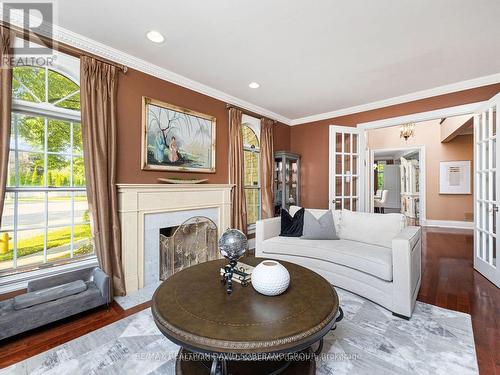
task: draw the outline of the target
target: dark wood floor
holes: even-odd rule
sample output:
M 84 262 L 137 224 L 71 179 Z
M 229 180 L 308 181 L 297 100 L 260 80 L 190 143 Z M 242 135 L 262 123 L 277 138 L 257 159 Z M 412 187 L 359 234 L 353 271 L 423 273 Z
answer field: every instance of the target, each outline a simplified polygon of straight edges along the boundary
M 500 291 L 472 268 L 472 252 L 473 240 L 471 235 L 460 231 L 429 230 L 424 230 L 422 264 L 423 270 L 421 290 L 417 300 L 438 306 L 471 314 L 480 373 L 483 375 L 500 374 Z M 47 350 L 149 307 L 151 303 L 146 303 L 125 311 L 114 301 L 108 309 L 100 308 L 25 334 L 0 342 L 0 369 Z

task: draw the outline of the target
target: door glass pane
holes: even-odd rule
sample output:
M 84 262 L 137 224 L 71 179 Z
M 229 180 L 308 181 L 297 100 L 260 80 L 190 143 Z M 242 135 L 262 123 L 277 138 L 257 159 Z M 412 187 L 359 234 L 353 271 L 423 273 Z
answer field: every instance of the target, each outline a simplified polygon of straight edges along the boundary
M 342 148 L 343 136 L 342 138 L 343 134 L 341 133 L 336 133 L 335 137 L 336 141 L 336 152 L 342 152 Z
M 358 209 L 358 200 L 357 198 L 353 198 L 352 203 L 352 205 L 351 210 L 353 211 L 357 211 Z
M 336 155 L 335 158 L 335 173 L 338 174 L 342 174 L 342 155 Z
M 345 198 L 344 201 L 344 209 L 348 210 L 352 209 L 350 207 L 350 200 L 349 198 Z
M 496 117 L 497 111 L 497 106 L 494 106 L 493 108 L 493 112 L 492 127 L 493 135 L 496 135 L 497 119 L 497 115 Z
M 351 162 L 351 157 L 349 155 L 345 155 L 344 158 L 344 173 L 349 172 L 351 171 L 350 160 Z
M 338 198 L 335 201 L 335 208 L 336 210 L 340 210 L 342 207 L 342 199 Z
M 358 192 L 357 188 L 358 184 L 358 177 L 352 177 L 352 183 L 351 181 L 352 187 L 352 194 L 353 196 L 357 196 Z
M 358 136 L 357 134 L 353 134 L 351 135 L 352 139 L 352 153 L 357 153 L 358 151 Z
M 344 189 L 344 196 L 350 196 L 351 179 L 352 178 L 348 176 L 345 178 Z
M 496 139 L 492 139 L 492 168 L 496 168 Z
M 336 196 L 342 196 L 342 177 L 335 177 L 335 190 Z
M 358 168 L 357 170 L 358 164 L 358 156 L 352 156 L 352 171 L 351 171 L 354 175 L 358 174 Z
M 346 133 L 344 136 L 344 152 L 346 153 L 350 153 L 351 147 L 350 148 L 351 137 L 349 133 Z
M 18 229 L 25 229 L 37 227 L 43 227 L 45 224 L 45 193 L 31 192 L 20 192 L 18 195 Z

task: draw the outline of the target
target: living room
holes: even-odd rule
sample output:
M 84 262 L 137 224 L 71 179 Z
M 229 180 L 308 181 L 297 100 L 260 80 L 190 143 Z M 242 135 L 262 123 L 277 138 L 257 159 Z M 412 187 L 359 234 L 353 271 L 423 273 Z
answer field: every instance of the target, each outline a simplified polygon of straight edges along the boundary
M 404 3 L 394 1 L 346 3 L 338 1 L 298 2 L 129 2 L 83 1 L 0 2 L 0 45 L 0 363 L 0 374 L 113 374 L 379 374 L 426 373 L 495 374 L 499 367 L 500 270 L 497 259 L 498 179 L 496 130 L 500 115 L 500 53 L 494 46 L 500 27 L 496 19 L 500 6 L 495 0 Z

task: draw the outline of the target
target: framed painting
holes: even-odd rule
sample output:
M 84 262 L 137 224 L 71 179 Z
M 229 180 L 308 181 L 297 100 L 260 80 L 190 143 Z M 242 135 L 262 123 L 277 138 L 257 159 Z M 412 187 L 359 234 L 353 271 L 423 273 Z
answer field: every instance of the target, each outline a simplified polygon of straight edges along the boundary
M 204 114 L 146 97 L 142 97 L 142 170 L 154 170 L 190 172 L 215 173 L 216 127 L 216 117 Z

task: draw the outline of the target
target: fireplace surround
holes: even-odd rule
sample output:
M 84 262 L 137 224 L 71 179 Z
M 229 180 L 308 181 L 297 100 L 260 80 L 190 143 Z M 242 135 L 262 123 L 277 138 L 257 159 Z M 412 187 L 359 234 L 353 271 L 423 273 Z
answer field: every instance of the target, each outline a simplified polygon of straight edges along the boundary
M 122 264 L 127 294 L 159 281 L 160 241 L 159 232 L 161 228 L 176 226 L 195 216 L 203 216 L 213 221 L 217 227 L 218 237 L 231 225 L 231 190 L 233 185 L 227 184 L 202 184 L 198 185 L 180 184 L 117 184 L 121 230 Z

